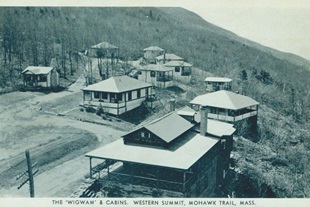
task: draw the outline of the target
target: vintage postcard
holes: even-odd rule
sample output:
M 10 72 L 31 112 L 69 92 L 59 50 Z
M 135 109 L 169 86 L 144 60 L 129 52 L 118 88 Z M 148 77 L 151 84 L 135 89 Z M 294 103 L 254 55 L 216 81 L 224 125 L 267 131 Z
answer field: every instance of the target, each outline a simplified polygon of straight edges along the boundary
M 67 2 L 47 1 L 12 2 L 2 1 L 0 8 L 0 206 L 7 206 L 147 206 L 293 206 L 309 206 L 310 202 L 310 127 L 309 123 L 310 115 L 310 55 L 309 38 L 310 26 L 307 22 L 310 16 L 310 5 L 305 1 L 222 1 L 94 1 L 88 2 L 71 0 Z

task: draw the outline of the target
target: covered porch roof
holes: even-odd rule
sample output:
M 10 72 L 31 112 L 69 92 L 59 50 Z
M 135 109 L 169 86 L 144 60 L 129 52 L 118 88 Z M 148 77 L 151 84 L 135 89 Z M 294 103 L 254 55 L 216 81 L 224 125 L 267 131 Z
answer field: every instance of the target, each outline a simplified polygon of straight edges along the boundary
M 189 169 L 193 164 L 213 147 L 219 140 L 215 138 L 200 135 L 199 133 L 193 133 L 193 137 L 187 142 L 175 150 L 168 150 L 162 149 L 143 146 L 133 145 L 128 145 L 124 144 L 123 139 L 119 139 L 107 145 L 92 151 L 86 154 L 86 157 L 102 159 L 107 159 L 125 162 L 129 162 L 163 167 L 176 169 L 185 170 Z

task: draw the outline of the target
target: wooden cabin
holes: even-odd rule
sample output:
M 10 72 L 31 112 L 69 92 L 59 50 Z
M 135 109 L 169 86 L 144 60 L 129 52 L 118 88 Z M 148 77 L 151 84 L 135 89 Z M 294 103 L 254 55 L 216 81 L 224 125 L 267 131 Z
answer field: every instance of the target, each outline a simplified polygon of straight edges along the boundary
M 153 85 L 148 83 L 143 82 L 127 76 L 120 76 L 116 77 L 112 77 L 103 81 L 90 85 L 82 90 L 83 92 L 83 106 L 97 106 L 101 105 L 104 111 L 108 113 L 116 115 L 120 115 L 124 113 L 140 106 L 141 104 L 152 96 L 154 96 Z
M 101 43 L 91 46 L 92 47 L 85 51 L 85 54 L 90 57 L 99 58 L 103 58 L 114 59 L 118 60 L 119 56 L 119 49 L 118 47 L 111 44 L 107 42 L 101 42 Z
M 214 119 L 227 122 L 234 123 L 238 121 L 246 119 L 250 117 L 257 117 L 258 113 L 258 107 L 259 103 L 249 97 L 224 90 L 213 92 L 198 96 L 191 101 L 190 103 L 193 109 L 197 111 L 199 110 L 199 107 L 203 105 L 208 106 L 209 109 L 208 118 Z
M 184 61 L 184 59 L 174 54 L 169 53 L 165 53 L 156 57 L 156 63 L 159 64 L 164 64 L 171 61 Z
M 173 70 L 173 78 L 175 81 L 179 81 L 185 83 L 190 83 L 191 79 L 192 69 L 192 65 L 184 61 L 170 61 L 164 64 L 164 66 L 168 68 L 172 68 Z
M 207 77 L 205 80 L 206 87 L 206 91 L 209 92 L 213 92 L 221 90 L 226 90 L 230 91 L 232 87 L 232 79 L 221 77 Z
M 127 133 L 117 140 L 107 145 L 90 152 L 86 154 L 90 161 L 90 176 L 93 177 L 94 170 L 92 164 L 92 159 L 99 159 L 104 160 L 107 167 L 108 180 L 120 182 L 125 185 L 138 185 L 151 188 L 162 189 L 170 191 L 179 192 L 185 197 L 193 197 L 210 196 L 214 191 L 218 185 L 224 183 L 226 173 L 229 168 L 229 161 L 233 143 L 233 134 L 235 130 L 231 124 L 226 123 L 213 120 L 203 119 L 207 117 L 206 111 L 203 107 L 200 112 L 201 121 L 199 123 L 191 122 L 185 119 L 176 112 L 172 112 L 145 125 L 139 127 Z M 111 168 L 109 164 L 117 162 L 122 163 L 119 168 Z
M 25 89 L 48 89 L 57 88 L 59 85 L 59 74 L 55 67 L 34 66 L 29 66 L 21 72 L 21 74 L 23 78 L 23 82 Z
M 156 57 L 161 55 L 164 54 L 165 50 L 157 46 L 150 46 L 150 47 L 143 49 L 144 53 L 144 60 L 145 60 L 149 63 L 156 63 Z
M 138 76 L 138 80 L 153 84 L 155 86 L 161 88 L 165 88 L 173 86 L 173 69 L 171 68 L 165 67 L 164 65 L 158 64 L 147 64 L 149 65 L 141 66 L 138 68 L 140 72 L 139 72 Z

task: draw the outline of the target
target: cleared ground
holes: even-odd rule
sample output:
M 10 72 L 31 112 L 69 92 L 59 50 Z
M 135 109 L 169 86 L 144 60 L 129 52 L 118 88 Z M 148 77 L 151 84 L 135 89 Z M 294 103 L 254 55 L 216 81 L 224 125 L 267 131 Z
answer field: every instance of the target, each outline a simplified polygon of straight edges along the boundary
M 18 180 L 15 179 L 18 174 L 26 171 L 25 150 L 29 149 L 33 161 L 38 163 L 35 168 L 40 170 L 34 179 L 36 197 L 67 197 L 71 195 L 74 189 L 80 185 L 85 179 L 89 171 L 88 159 L 84 157 L 85 153 L 100 146 L 119 138 L 125 132 L 121 129 L 127 130 L 134 125 L 113 120 L 103 120 L 102 124 L 93 123 L 102 121 L 98 116 L 79 111 L 79 103 L 81 100 L 80 88 L 83 88 L 83 79 L 74 84 L 66 91 L 55 93 L 25 92 L 14 92 L 6 94 L 0 96 L 0 163 L 0 197 L 29 197 L 29 188 L 28 184 L 24 185 L 20 190 L 16 189 L 25 178 Z M 87 117 L 87 122 L 79 120 L 78 116 Z

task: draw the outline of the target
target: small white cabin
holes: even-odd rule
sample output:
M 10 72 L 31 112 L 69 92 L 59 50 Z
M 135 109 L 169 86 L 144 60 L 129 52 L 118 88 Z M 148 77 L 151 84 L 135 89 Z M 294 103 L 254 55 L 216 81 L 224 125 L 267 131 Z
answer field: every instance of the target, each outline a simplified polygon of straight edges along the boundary
M 146 83 L 127 76 L 120 76 L 116 77 L 112 77 L 108 79 L 102 81 L 95 84 L 90 85 L 82 90 L 83 92 L 83 106 L 97 106 L 101 105 L 105 112 L 116 115 L 120 115 L 124 113 L 140 106 L 142 102 L 154 95 L 153 87 L 152 84 Z
M 23 79 L 24 86 L 26 89 L 41 88 L 55 88 L 59 86 L 59 74 L 55 67 L 32 66 L 29 66 L 21 72 Z

